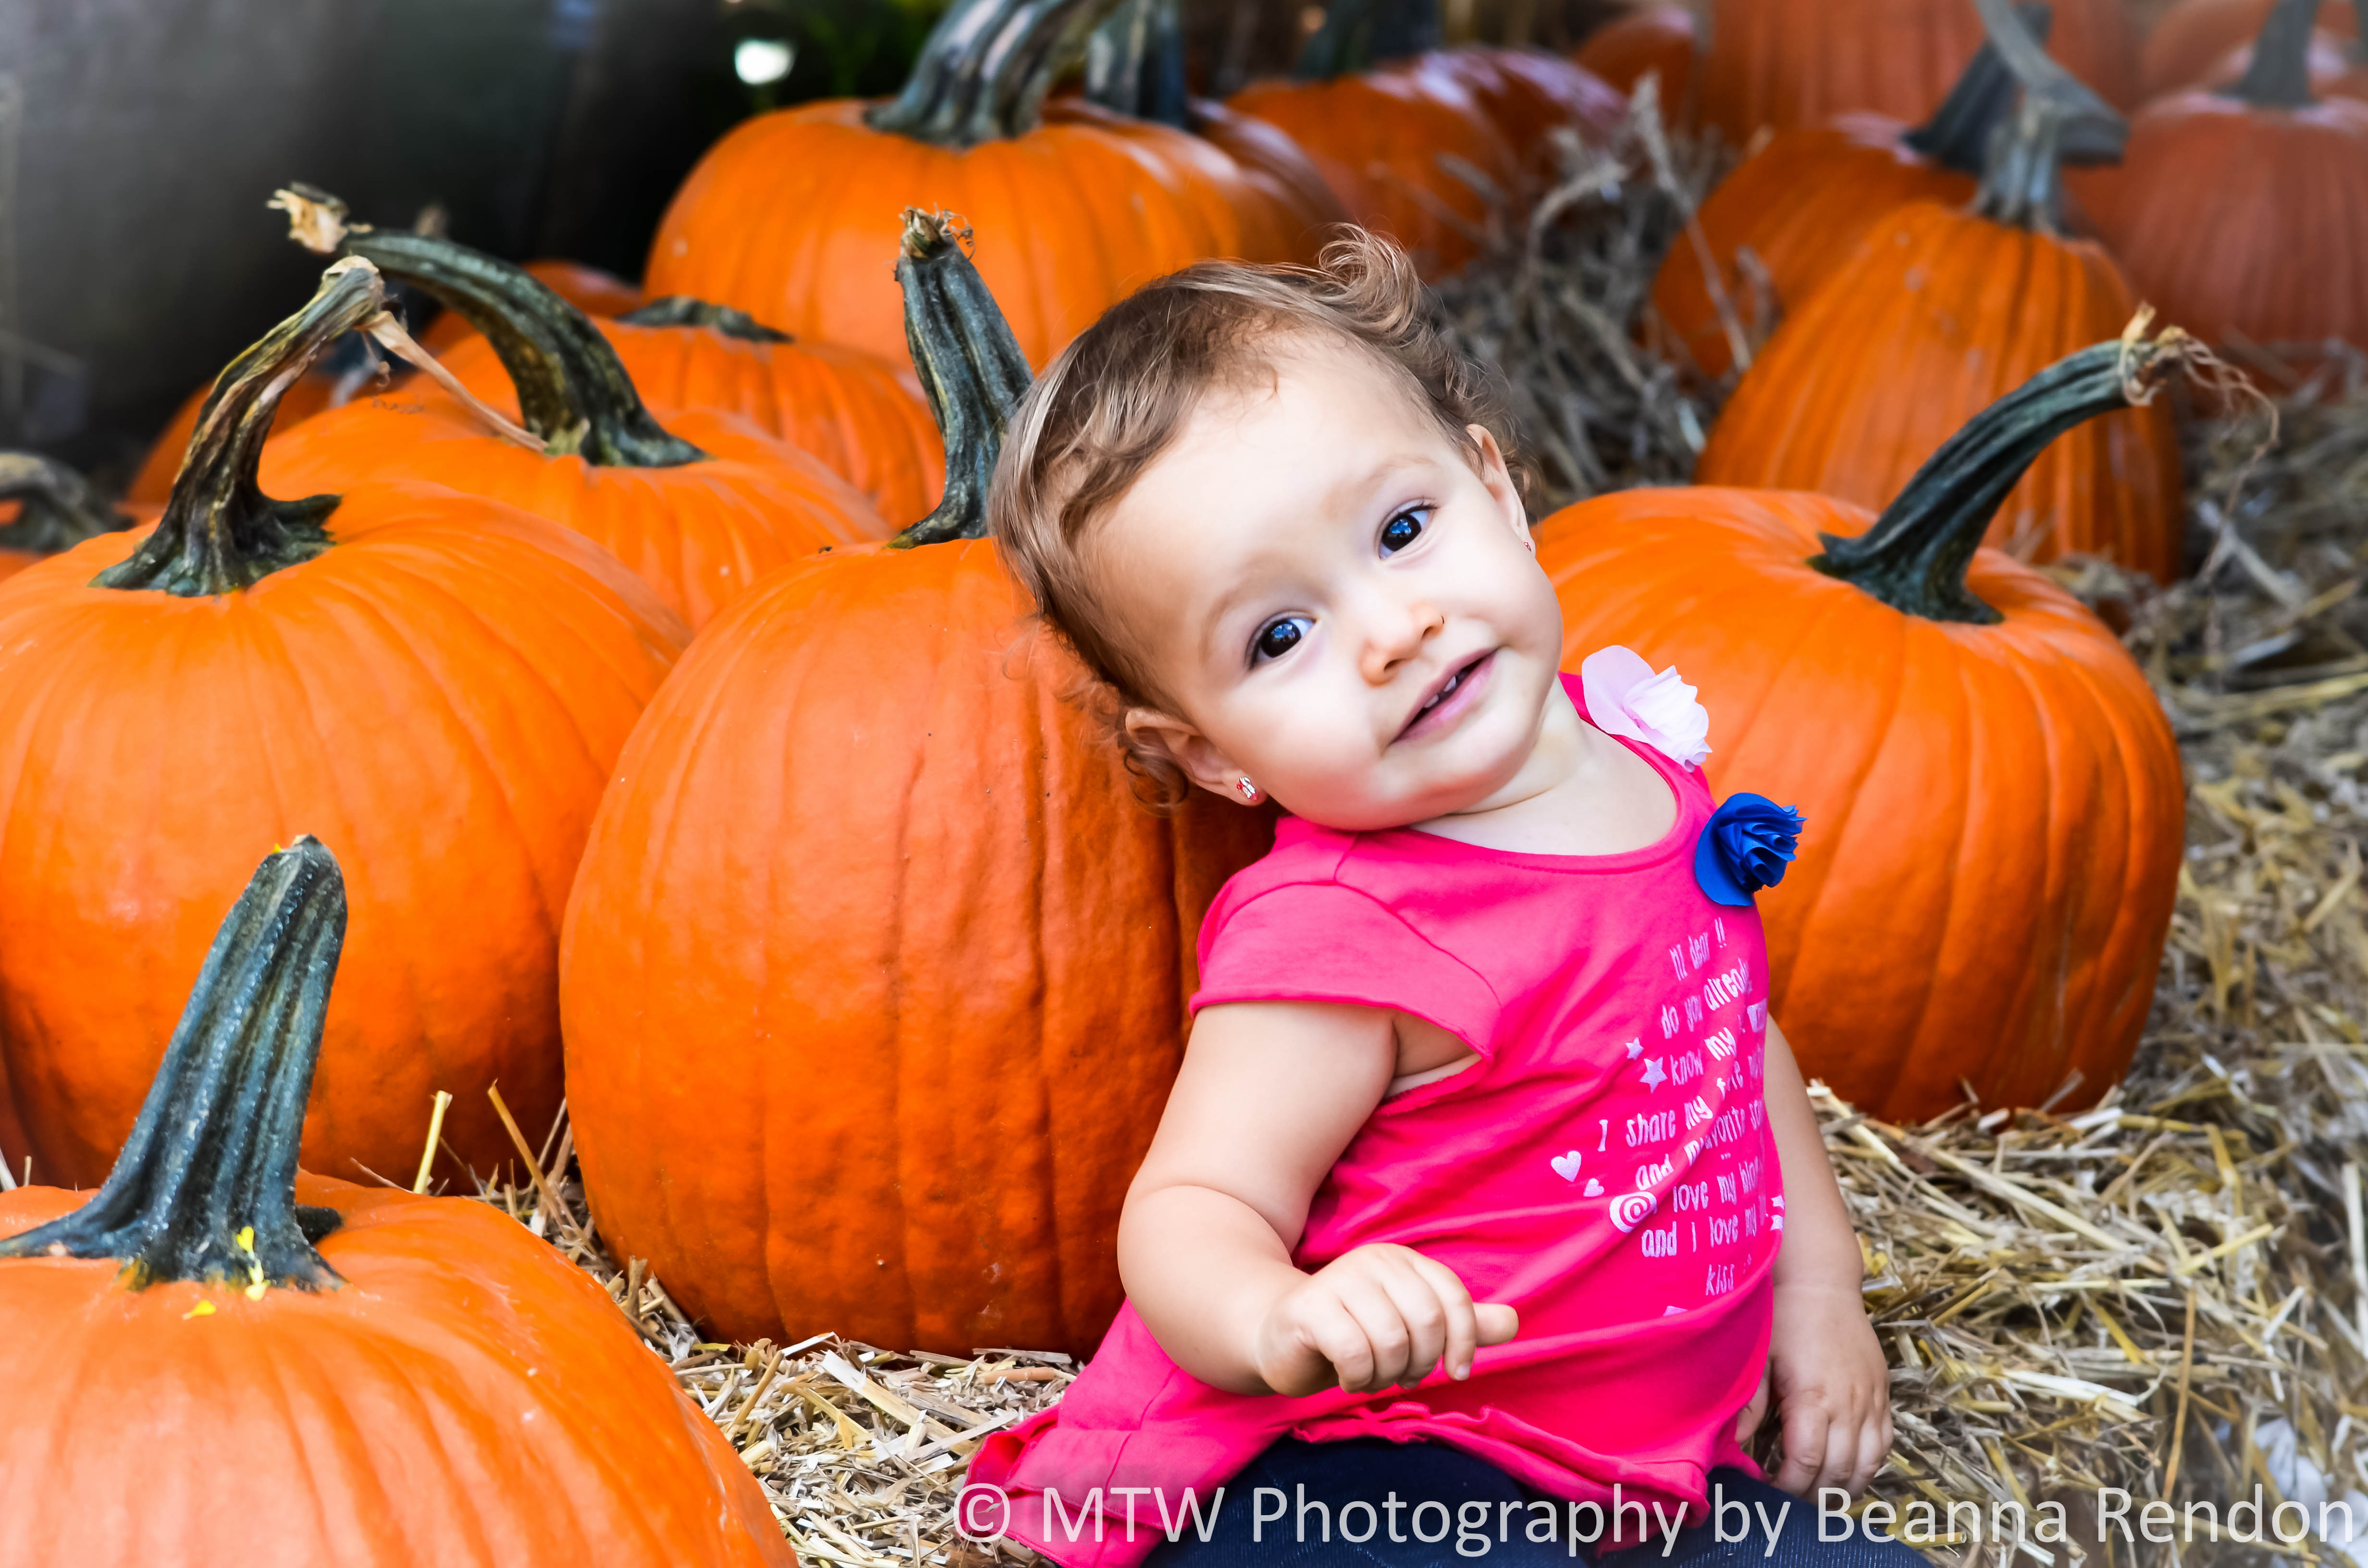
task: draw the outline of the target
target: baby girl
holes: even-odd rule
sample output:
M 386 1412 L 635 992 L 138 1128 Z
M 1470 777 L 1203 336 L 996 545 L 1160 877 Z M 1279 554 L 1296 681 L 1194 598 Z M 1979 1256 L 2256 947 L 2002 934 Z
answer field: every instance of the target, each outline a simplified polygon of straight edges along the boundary
M 1064 1563 L 1441 1561 L 1448 1551 L 1525 1562 L 1635 1545 L 1666 1558 L 1719 1552 L 1711 1511 L 1779 1558 L 1915 1556 L 1905 1545 L 1819 1546 L 1814 1514 L 1784 1494 L 1863 1488 L 1891 1444 L 1884 1361 L 1861 1303 L 1861 1258 L 1791 1051 L 1767 1011 L 1764 947 L 1750 893 L 1782 861 L 1732 851 L 1702 773 L 1704 725 L 1690 689 L 1619 648 L 1559 675 L 1564 627 L 1479 378 L 1432 335 L 1405 256 L 1356 233 L 1312 270 L 1201 264 L 1114 307 L 1041 377 L 1017 415 L 990 507 L 997 545 L 1053 629 L 1105 687 L 1114 738 L 1152 789 L 1282 808 L 1274 850 L 1227 883 L 1201 927 L 1192 1032 L 1178 1079 L 1123 1211 L 1118 1251 L 1130 1301 L 1061 1404 L 985 1446 L 971 1471 L 998 1529 Z M 1773 1400 L 1782 1428 L 1773 1488 L 1743 1449 Z

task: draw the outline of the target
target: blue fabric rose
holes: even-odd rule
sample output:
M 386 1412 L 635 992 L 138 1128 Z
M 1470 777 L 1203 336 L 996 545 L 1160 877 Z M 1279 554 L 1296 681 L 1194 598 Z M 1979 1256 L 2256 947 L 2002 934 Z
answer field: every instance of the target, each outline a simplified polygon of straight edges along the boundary
M 1697 842 L 1694 872 L 1701 889 L 1713 903 L 1734 906 L 1750 905 L 1757 890 L 1778 883 L 1793 857 L 1804 820 L 1795 808 L 1781 807 L 1757 794 L 1736 793 L 1718 806 Z

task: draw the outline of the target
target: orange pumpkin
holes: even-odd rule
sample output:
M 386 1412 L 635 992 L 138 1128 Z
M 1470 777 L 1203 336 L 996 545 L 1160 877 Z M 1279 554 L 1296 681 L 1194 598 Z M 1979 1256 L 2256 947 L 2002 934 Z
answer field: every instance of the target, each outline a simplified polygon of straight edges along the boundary
M 1656 75 L 1659 108 L 1665 128 L 1672 131 L 1693 122 L 1693 77 L 1699 44 L 1696 18 L 1689 6 L 1667 3 L 1643 5 L 1590 31 L 1574 55 L 1575 62 L 1621 94 L 1633 96 L 1638 82 L 1648 73 Z
M 529 444 L 490 434 L 472 412 L 441 390 L 414 387 L 324 414 L 266 449 L 264 483 L 298 494 L 359 474 L 424 480 L 519 506 L 594 539 L 640 575 L 695 631 L 768 570 L 824 547 L 882 536 L 889 530 L 863 495 L 818 460 L 727 412 L 692 408 L 653 416 L 607 339 L 591 321 L 519 269 L 440 238 L 339 224 L 308 203 L 300 217 L 343 246 L 480 323 L 512 380 Z
M 1920 128 L 1863 111 L 1781 131 L 1717 185 L 1698 210 L 1700 242 L 1690 233 L 1676 239 L 1656 277 L 1652 294 L 1658 347 L 1689 358 L 1709 378 L 1723 376 L 1737 363 L 1736 348 L 1766 335 L 1766 307 L 1795 308 L 1852 253 L 1877 220 L 1916 199 L 1962 205 L 1973 197 L 1991 135 L 2011 108 L 2018 83 L 1986 40 L 1935 116 Z M 2045 39 L 2050 10 L 2028 5 L 2020 13 L 2037 37 Z M 1708 282 L 1705 248 L 1728 309 L 1723 313 Z M 1748 247 L 1757 266 L 1741 260 Z
M 2080 345 L 2117 335 L 2138 301 L 2101 246 L 2055 235 L 2055 154 L 2085 92 L 2030 45 L 2029 62 L 2055 75 L 2031 84 L 2016 124 L 1999 140 L 1973 210 L 1919 200 L 1873 224 L 1858 248 L 1782 325 L 1736 386 L 1696 464 L 1702 484 L 1808 490 L 1873 506 L 1896 494 L 1936 446 L 1975 414 Z M 2100 553 L 2167 584 L 2177 573 L 2183 519 L 2175 426 L 2167 407 L 2148 405 L 2088 422 L 2043 453 L 1995 517 L 1992 541 L 2027 559 L 2048 561 L 2074 552 Z
M 2179 0 L 2157 20 L 2140 50 L 2139 74 L 2143 97 L 2148 100 L 2202 84 L 2208 74 L 2234 50 L 2248 42 L 2260 32 L 2276 0 Z M 2315 24 L 2341 40 L 2357 38 L 2356 0 L 2320 0 Z
M 1747 146 L 1759 128 L 1814 124 L 1839 112 L 1869 110 L 1913 122 L 1933 113 L 1984 40 L 1982 23 L 1967 0 L 1712 0 L 1709 47 L 1702 66 L 1702 114 L 1736 146 Z M 2137 101 L 2135 23 L 2125 0 L 2055 0 L 2052 52 L 2070 73 L 2120 108 Z
M 0 1568 L 134 1568 L 163 1560 L 189 1568 L 357 1568 L 393 1561 L 479 1568 L 556 1568 L 593 1561 L 623 1568 L 794 1568 L 759 1484 L 597 1285 L 492 1206 L 301 1176 L 296 1149 L 347 920 L 337 863 L 310 836 L 264 859 L 211 943 L 121 1158 L 97 1194 L 46 1187 L 0 1194 L 0 1365 L 12 1418 L 0 1428 Z
M 459 1096 L 446 1140 L 475 1169 L 490 1172 L 512 1152 L 484 1096 L 494 1080 L 529 1125 L 547 1123 L 561 1099 L 554 975 L 557 924 L 591 814 L 628 731 L 682 646 L 683 627 L 636 578 L 581 536 L 514 508 L 427 484 L 359 485 L 292 502 L 271 499 L 254 477 L 279 387 L 336 336 L 381 311 L 378 276 L 356 261 L 333 268 L 314 300 L 228 369 L 162 519 L 153 529 L 95 537 L 0 584 L 0 1051 L 41 1174 L 61 1185 L 95 1185 L 121 1146 L 213 925 L 263 849 L 314 828 L 336 838 L 356 873 L 355 951 L 336 1006 L 304 1142 L 313 1169 L 349 1175 L 412 1168 L 434 1091 Z
M 1007 1343 L 1090 1349 L 1121 1303 L 1113 1240 L 1120 1205 L 1179 1063 L 1196 922 L 1219 885 L 1266 847 L 1264 817 L 1212 801 L 1163 819 L 1137 805 L 1125 767 L 1068 694 L 1080 672 L 1037 632 L 982 530 L 986 477 L 1028 368 L 948 229 L 915 217 L 898 272 L 913 302 L 916 358 L 948 424 L 948 500 L 899 546 L 835 552 L 777 574 L 710 629 L 651 711 L 619 765 L 568 909 L 563 981 L 572 1126 L 598 1225 L 612 1246 L 648 1258 L 679 1301 L 717 1333 L 738 1337 L 826 1324 L 872 1342 L 941 1349 Z M 694 1080 L 720 1071 L 736 1085 L 727 1097 L 698 1093 Z
M 825 343 L 803 344 L 756 322 L 742 312 L 677 296 L 660 300 L 617 319 L 593 321 L 644 401 L 660 411 L 719 410 L 741 415 L 768 433 L 811 454 L 863 494 L 882 519 L 908 521 L 926 515 L 939 500 L 944 456 L 938 432 L 908 363 L 891 364 L 862 350 Z M 471 392 L 515 416 L 518 403 L 509 373 L 490 344 L 478 336 L 443 356 L 443 364 Z
M 2192 345 L 2176 332 L 2076 353 L 1982 413 L 1943 445 L 1879 517 L 1850 502 L 1791 491 L 1656 487 L 1607 494 L 1562 510 L 1539 526 L 1538 552 L 1564 607 L 1565 668 L 1608 642 L 1628 645 L 1695 684 L 1712 720 L 1709 782 L 1798 805 L 1808 824 L 1797 862 L 1758 903 L 1767 928 L 1771 1006 L 1804 1064 L 1861 1110 L 1897 1120 L 1932 1116 L 1958 1101 L 1961 1076 L 1988 1107 L 2042 1104 L 2077 1071 L 2086 1103 L 2121 1077 L 2146 1017 L 2179 876 L 2184 811 L 2178 747 L 2157 698 L 2112 631 L 2041 574 L 1978 543 L 1994 508 L 2045 443 L 2079 421 L 2123 406 L 2189 358 Z
M 2353 45 L 2323 29 L 2314 29 L 2306 45 L 2305 74 L 2308 95 L 2315 99 L 2332 97 L 2368 97 L 2368 65 L 2355 62 Z M 2249 40 L 2226 54 L 2194 85 L 2219 90 L 2233 88 L 2250 74 L 2257 51 Z
M 1297 240 L 1275 251 L 1269 198 L 1213 145 L 1172 128 L 1131 123 L 1121 131 L 1088 119 L 1038 123 L 1047 85 L 1082 53 L 1086 25 L 1117 0 L 955 0 L 930 36 L 902 97 L 888 105 L 831 99 L 746 120 L 708 152 L 674 198 L 653 243 L 644 285 L 654 296 L 682 294 L 732 306 L 780 331 L 851 345 L 893 360 L 904 352 L 902 305 L 880 257 L 894 253 L 902 209 L 918 202 L 962 210 L 996 240 L 978 260 L 984 274 L 1009 303 L 1013 328 L 1033 363 L 1046 360 L 1104 310 L 1144 281 L 1211 256 L 1281 262 L 1301 254 Z
M 1625 96 L 1572 60 L 1525 49 L 1469 46 L 1437 52 L 1427 58 L 1464 83 L 1500 131 L 1521 165 L 1523 182 L 1514 194 L 1524 202 L 1551 187 L 1559 174 L 1559 156 L 1552 133 L 1563 130 L 1577 132 L 1584 142 L 1601 148 L 1620 132 L 1628 113 Z
M 2101 237 L 2128 268 L 2133 284 L 2170 319 L 2210 341 L 2309 345 L 2333 337 L 2368 347 L 2368 102 L 2348 97 L 2313 100 L 2306 70 L 2312 11 L 2308 0 L 2283 0 L 2271 11 L 2248 74 L 2225 93 L 2192 89 L 2151 103 L 2135 118 L 2123 166 L 2085 176 L 2075 187 Z

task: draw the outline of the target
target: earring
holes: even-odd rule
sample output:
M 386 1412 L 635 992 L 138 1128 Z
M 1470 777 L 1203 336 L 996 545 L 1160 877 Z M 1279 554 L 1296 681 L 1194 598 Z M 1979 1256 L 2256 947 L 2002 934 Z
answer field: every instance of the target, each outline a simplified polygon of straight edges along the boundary
M 1245 801 L 1253 804 L 1257 802 L 1259 793 L 1258 787 L 1245 775 L 1239 778 L 1237 786 Z

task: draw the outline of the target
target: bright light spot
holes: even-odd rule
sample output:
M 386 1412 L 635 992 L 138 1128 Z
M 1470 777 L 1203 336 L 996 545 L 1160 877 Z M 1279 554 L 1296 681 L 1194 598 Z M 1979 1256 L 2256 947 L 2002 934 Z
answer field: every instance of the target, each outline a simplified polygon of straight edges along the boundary
M 742 40 L 734 51 L 734 71 L 739 79 L 749 85 L 767 85 L 780 81 L 789 74 L 794 62 L 794 48 L 786 41 L 753 38 Z

